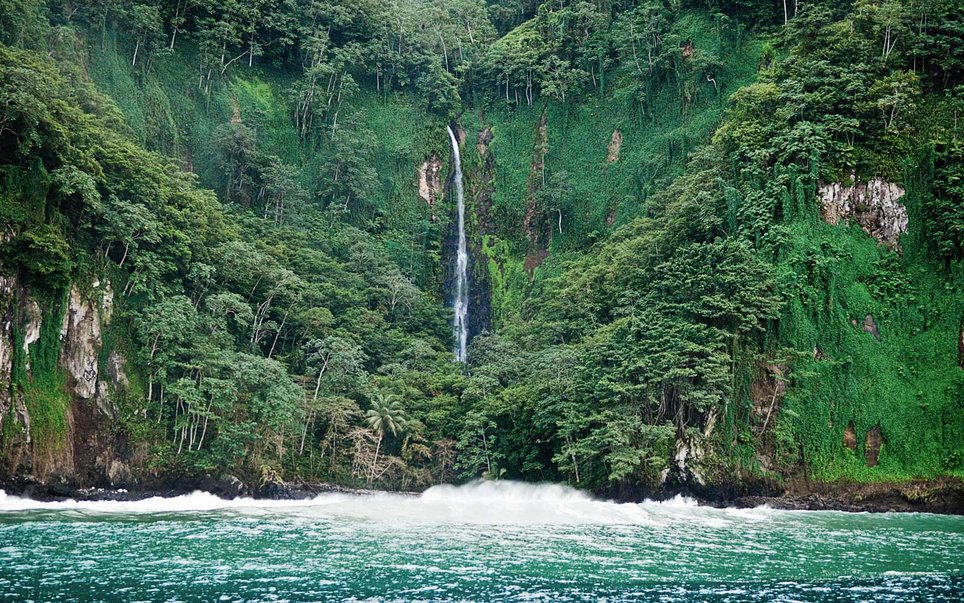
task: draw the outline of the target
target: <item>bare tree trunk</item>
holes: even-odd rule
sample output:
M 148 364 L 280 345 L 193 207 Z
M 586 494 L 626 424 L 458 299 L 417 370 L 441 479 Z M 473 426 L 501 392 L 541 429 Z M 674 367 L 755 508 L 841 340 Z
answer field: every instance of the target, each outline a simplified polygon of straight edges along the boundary
M 374 455 L 371 469 L 369 479 L 369 484 L 371 484 L 373 480 L 375 475 L 375 471 L 377 464 L 378 455 L 380 450 L 380 445 L 382 442 L 383 436 L 380 432 L 376 447 L 375 455 Z

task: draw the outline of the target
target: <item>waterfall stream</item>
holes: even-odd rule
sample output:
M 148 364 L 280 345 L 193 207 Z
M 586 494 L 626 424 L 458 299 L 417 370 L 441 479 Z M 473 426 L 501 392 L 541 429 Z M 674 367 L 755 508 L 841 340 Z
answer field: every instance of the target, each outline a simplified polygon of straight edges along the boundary
M 456 285 L 453 302 L 455 312 L 453 324 L 454 334 L 456 343 L 454 351 L 457 362 L 465 362 L 468 337 L 468 259 L 465 229 L 465 217 L 464 194 L 459 145 L 458 140 L 451 126 L 448 126 L 448 132 L 452 146 L 454 167 L 454 188 L 456 193 L 458 238 L 456 270 Z

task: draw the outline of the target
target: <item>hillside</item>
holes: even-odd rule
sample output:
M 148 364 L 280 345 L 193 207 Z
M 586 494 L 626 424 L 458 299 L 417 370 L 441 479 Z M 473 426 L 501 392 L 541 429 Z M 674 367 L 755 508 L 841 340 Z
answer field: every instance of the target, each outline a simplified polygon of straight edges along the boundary
M 265 489 L 299 481 L 410 490 L 479 477 L 565 482 L 608 495 L 630 497 L 682 488 L 712 496 L 793 491 L 844 484 L 964 479 L 964 122 L 964 10 L 953 0 L 817 2 L 791 7 L 765 2 L 332 1 L 79 3 L 0 0 L 0 319 L 0 480 L 19 487 L 152 487 L 175 483 L 233 484 Z M 448 125 L 458 134 L 466 197 L 470 279 L 468 363 L 454 362 L 451 324 L 456 232 Z

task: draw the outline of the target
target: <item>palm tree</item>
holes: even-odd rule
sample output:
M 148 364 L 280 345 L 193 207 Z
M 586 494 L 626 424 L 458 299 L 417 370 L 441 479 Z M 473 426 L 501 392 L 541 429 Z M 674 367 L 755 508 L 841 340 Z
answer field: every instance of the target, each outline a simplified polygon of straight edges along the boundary
M 373 481 L 381 444 L 386 433 L 390 431 L 393 436 L 397 436 L 399 431 L 403 430 L 405 426 L 405 412 L 400 403 L 394 396 L 386 396 L 378 392 L 372 402 L 372 408 L 366 412 L 366 421 L 371 429 L 378 434 L 376 449 L 369 476 L 369 484 Z

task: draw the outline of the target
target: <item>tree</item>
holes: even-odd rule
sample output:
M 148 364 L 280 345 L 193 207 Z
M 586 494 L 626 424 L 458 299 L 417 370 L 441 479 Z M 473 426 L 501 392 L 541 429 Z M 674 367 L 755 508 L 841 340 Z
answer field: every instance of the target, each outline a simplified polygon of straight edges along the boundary
M 128 17 L 135 43 L 131 65 L 137 65 L 138 54 L 141 49 L 149 56 L 164 44 L 164 37 L 163 24 L 158 7 L 148 4 L 134 4 L 129 10 Z
M 387 396 L 377 391 L 371 403 L 371 408 L 367 411 L 365 419 L 367 424 L 377 435 L 377 444 L 369 475 L 368 482 L 374 481 L 379 451 L 386 433 L 390 433 L 396 437 L 400 431 L 405 429 L 406 421 L 405 412 L 398 400 L 392 396 Z

